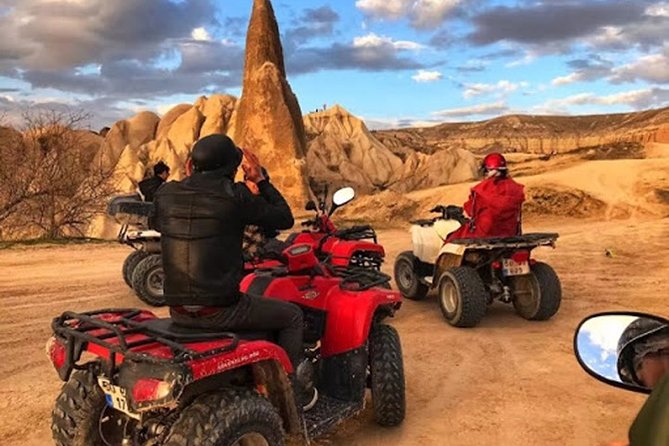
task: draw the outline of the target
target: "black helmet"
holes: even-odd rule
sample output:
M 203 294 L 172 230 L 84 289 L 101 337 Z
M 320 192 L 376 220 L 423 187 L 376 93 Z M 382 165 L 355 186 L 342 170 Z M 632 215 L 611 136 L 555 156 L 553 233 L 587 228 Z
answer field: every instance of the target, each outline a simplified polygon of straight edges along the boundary
M 634 346 L 650 337 L 663 331 L 669 329 L 669 325 L 665 323 L 649 318 L 641 317 L 636 319 L 627 326 L 619 338 L 617 350 L 618 354 L 617 367 L 619 375 L 623 382 L 644 386 L 636 374 L 634 363 L 634 359 L 635 355 Z
M 193 148 L 191 156 L 193 164 L 194 171 L 199 172 L 211 171 L 221 169 L 223 174 L 228 175 L 234 175 L 242 160 L 243 153 L 228 136 L 221 134 L 212 134 L 197 141 Z

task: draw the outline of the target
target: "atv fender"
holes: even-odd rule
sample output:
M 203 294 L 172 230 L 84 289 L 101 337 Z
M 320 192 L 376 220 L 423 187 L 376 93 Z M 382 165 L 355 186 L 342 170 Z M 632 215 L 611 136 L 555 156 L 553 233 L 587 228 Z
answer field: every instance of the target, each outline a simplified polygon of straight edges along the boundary
M 434 276 L 432 282 L 433 286 L 437 285 L 441 276 L 445 270 L 461 266 L 464 255 L 467 249 L 466 245 L 461 245 L 448 243 L 443 246 L 439 252 L 435 266 Z
M 342 290 L 334 286 L 329 292 L 328 318 L 321 344 L 321 353 L 324 358 L 340 354 L 363 346 L 367 341 L 372 323 L 378 310 L 388 310 L 392 315 L 401 302 L 399 292 L 375 288 L 364 291 L 353 292 Z

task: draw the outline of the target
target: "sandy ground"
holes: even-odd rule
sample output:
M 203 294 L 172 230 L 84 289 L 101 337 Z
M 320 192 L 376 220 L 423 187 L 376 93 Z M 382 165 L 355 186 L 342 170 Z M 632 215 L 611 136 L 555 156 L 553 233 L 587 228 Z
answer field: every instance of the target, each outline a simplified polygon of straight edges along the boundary
M 669 232 L 669 219 L 642 222 L 628 221 L 605 222 L 577 221 L 534 224 L 532 229 L 557 230 L 562 234 L 557 250 L 539 250 L 536 256 L 553 264 L 563 281 L 564 301 L 560 312 L 551 322 L 528 322 L 516 317 L 511 307 L 493 306 L 481 325 L 474 329 L 454 329 L 445 323 L 433 298 L 422 302 L 406 301 L 393 323 L 399 329 L 403 344 L 407 382 L 407 418 L 402 426 L 391 430 L 374 425 L 369 408 L 360 418 L 348 422 L 318 444 L 375 446 L 380 445 L 598 445 L 605 441 L 626 437 L 626 430 L 645 397 L 609 387 L 590 378 L 578 367 L 572 351 L 573 330 L 582 318 L 599 310 L 632 309 L 667 315 L 666 281 L 669 270 L 666 243 Z M 140 305 L 120 277 L 120 266 L 129 249 L 114 244 L 15 248 L 0 251 L 0 349 L 0 445 L 50 445 L 50 409 L 61 385 L 43 350 L 52 317 L 67 309 L 88 310 L 103 307 Z M 389 253 L 389 268 L 396 254 L 410 247 L 406 230 L 386 230 L 379 234 Z M 614 258 L 603 256 L 606 247 L 614 251 Z

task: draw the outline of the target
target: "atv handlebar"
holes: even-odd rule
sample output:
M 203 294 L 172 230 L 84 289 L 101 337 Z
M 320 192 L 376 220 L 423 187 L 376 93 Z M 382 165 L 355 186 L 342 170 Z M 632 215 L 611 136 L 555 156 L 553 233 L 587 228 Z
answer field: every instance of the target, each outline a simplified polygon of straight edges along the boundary
M 463 207 L 452 205 L 444 206 L 439 204 L 429 211 L 435 213 L 440 213 L 444 219 L 455 220 L 463 224 L 467 223 L 469 220 L 465 216 Z

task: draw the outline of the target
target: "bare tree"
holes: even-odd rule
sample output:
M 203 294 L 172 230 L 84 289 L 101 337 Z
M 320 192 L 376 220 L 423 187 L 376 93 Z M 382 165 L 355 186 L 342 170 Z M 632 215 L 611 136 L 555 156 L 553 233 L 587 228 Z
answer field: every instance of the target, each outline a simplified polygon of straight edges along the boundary
M 85 229 L 95 215 L 103 211 L 106 199 L 115 192 L 112 170 L 92 162 L 98 146 L 91 142 L 92 133 L 80 129 L 89 116 L 79 111 L 29 110 L 23 114 L 24 126 L 21 133 L 5 128 L 0 130 L 0 238 L 36 237 L 55 238 L 83 235 Z

